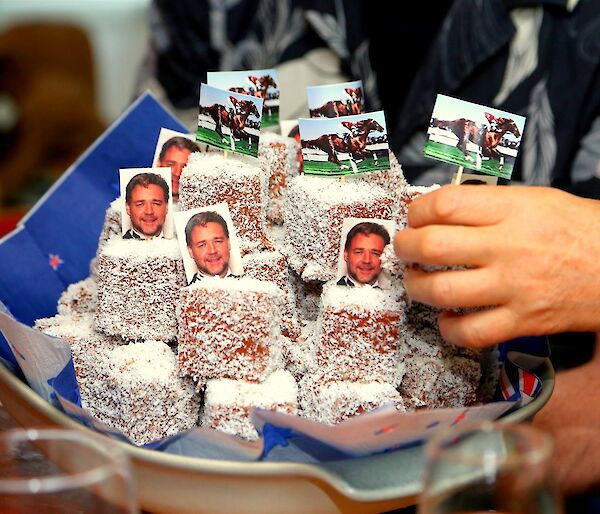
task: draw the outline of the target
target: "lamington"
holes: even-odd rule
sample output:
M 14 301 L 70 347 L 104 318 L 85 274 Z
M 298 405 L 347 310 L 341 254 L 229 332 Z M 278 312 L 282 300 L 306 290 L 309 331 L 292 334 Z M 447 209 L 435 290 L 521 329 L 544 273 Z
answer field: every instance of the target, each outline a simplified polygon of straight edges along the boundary
M 36 320 L 34 327 L 45 334 L 61 339 L 69 345 L 73 360 L 75 373 L 80 390 L 83 408 L 89 408 L 93 402 L 93 397 L 90 396 L 90 384 L 98 380 L 98 364 L 110 350 L 123 343 L 120 338 L 110 337 L 98 332 L 94 328 L 94 319 L 92 313 L 69 313 Z
M 259 435 L 249 417 L 252 408 L 256 407 L 294 415 L 298 413 L 298 386 L 290 372 L 281 369 L 274 372 L 261 383 L 254 383 L 241 380 L 223 379 L 214 379 L 207 382 L 204 398 L 204 405 L 201 417 L 201 425 L 252 440 L 258 439 Z
M 267 179 L 261 168 L 237 157 L 226 158 L 219 152 L 191 153 L 180 179 L 180 191 L 179 204 L 182 211 L 223 203 L 227 203 L 242 251 L 249 251 L 264 248 L 271 248 L 265 232 L 266 221 Z
M 298 174 L 298 163 L 296 157 L 299 146 L 295 139 L 270 132 L 262 132 L 259 143 L 259 161 L 268 178 L 268 203 L 266 212 L 267 220 L 280 225 L 283 221 L 283 203 L 287 181 Z
M 406 411 L 403 400 L 398 392 L 392 385 L 382 382 L 361 382 L 333 380 L 323 373 L 304 375 L 299 384 L 300 405 L 304 416 L 318 422 L 333 425 L 358 415 L 386 405 L 392 405 L 401 412 Z
M 418 356 L 407 360 L 405 373 L 399 390 L 403 395 L 412 400 L 415 406 L 431 408 L 458 407 L 472 405 L 476 403 L 481 374 L 481 365 L 475 360 L 459 356 L 451 357 L 434 358 Z
M 284 215 L 284 225 L 287 231 L 284 248 L 289 264 L 305 281 L 312 280 L 328 281 L 335 277 L 341 237 L 343 220 L 350 217 L 384 219 L 389 220 L 394 219 L 395 198 L 393 194 L 379 186 L 367 182 L 301 175 L 290 181 L 285 202 Z
M 95 316 L 95 327 L 108 335 L 119 336 L 127 340 L 148 340 L 171 341 L 177 337 L 177 322 L 175 314 L 180 288 L 186 284 L 185 273 L 177 241 L 156 238 L 148 241 L 113 239 L 107 243 L 98 258 L 98 304 Z
M 293 293 L 289 275 L 289 271 L 285 257 L 280 252 L 272 251 L 249 253 L 242 258 L 242 263 L 245 275 L 251 278 L 266 281 L 270 281 L 276 284 L 284 294 L 285 298 L 282 314 L 282 322 L 281 329 L 283 334 L 287 337 L 295 338 L 299 336 L 300 330 L 296 308 L 296 301 Z
M 200 387 L 210 379 L 226 378 L 251 381 L 262 381 L 274 370 L 282 367 L 281 346 L 279 339 L 281 312 L 284 299 L 282 291 L 273 283 L 249 278 L 230 278 L 208 277 L 181 290 L 177 313 L 179 327 L 178 348 L 178 364 L 181 374 L 192 377 Z
M 317 324 L 316 335 L 316 351 L 318 367 L 326 370 L 330 378 L 339 381 L 386 382 L 396 386 L 402 381 L 404 348 L 399 337 L 404 318 L 405 302 L 403 298 L 404 291 L 398 289 L 384 290 L 368 286 L 362 287 L 349 287 L 328 283 L 323 287 L 322 302 L 322 310 Z
M 486 353 L 480 350 L 464 349 L 445 343 L 437 329 L 421 325 L 417 328 L 410 325 L 404 327 L 402 336 L 405 348 L 404 365 L 404 374 L 399 389 L 405 398 L 417 407 L 437 408 L 448 407 L 457 407 L 474 404 L 477 400 L 481 379 L 482 362 Z
M 58 314 L 75 314 L 94 313 L 97 307 L 97 282 L 95 278 L 91 276 L 83 280 L 69 285 L 59 298 L 57 306 Z
M 112 349 L 101 362 L 97 379 L 91 386 L 91 398 L 90 413 L 99 420 L 122 432 L 136 444 L 142 445 L 197 426 L 200 408 L 200 399 L 191 380 L 179 377 L 175 354 L 167 344 L 157 341 L 146 341 L 120 346 Z

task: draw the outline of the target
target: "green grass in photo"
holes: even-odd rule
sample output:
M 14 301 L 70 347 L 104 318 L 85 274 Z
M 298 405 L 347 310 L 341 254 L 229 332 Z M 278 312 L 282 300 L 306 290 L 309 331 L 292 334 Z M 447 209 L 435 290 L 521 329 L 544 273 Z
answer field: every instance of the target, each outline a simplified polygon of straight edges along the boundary
M 261 127 L 279 126 L 279 120 L 280 120 L 278 108 L 273 108 L 271 114 L 267 112 L 263 112 L 261 123 Z
M 196 140 L 203 143 L 228 151 L 232 151 L 230 143 L 230 136 L 227 134 L 223 134 L 227 142 L 223 142 L 216 132 L 203 127 L 198 127 L 196 133 Z M 258 145 L 255 139 L 250 147 L 248 141 L 249 140 L 239 140 L 235 142 L 235 147 L 234 152 L 254 157 L 258 157 Z
M 314 161 L 303 159 L 303 165 L 304 173 L 308 174 L 331 175 L 352 175 L 354 172 L 349 163 L 351 161 L 342 161 L 343 164 L 347 164 L 349 168 L 342 168 L 336 164 L 328 161 Z M 390 169 L 390 164 L 389 157 L 383 156 L 376 161 L 371 157 L 365 159 L 357 164 L 357 173 L 362 173 L 378 171 L 382 171 Z
M 497 159 L 482 160 L 482 164 L 480 169 L 475 168 L 476 156 L 476 152 L 468 152 L 473 159 L 473 161 L 466 160 L 463 152 L 456 147 L 429 140 L 428 140 L 423 151 L 426 156 L 446 162 L 491 175 L 507 179 L 510 179 L 513 169 L 513 164 L 510 157 L 506 158 L 504 165 L 501 169 L 500 164 Z

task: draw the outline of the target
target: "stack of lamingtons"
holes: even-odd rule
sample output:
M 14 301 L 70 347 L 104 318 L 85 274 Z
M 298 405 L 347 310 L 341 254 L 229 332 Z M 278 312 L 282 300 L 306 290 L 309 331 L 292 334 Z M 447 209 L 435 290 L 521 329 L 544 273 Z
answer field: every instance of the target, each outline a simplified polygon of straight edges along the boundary
M 442 342 L 428 307 L 409 305 L 402 284 L 402 267 L 387 248 L 384 262 L 392 279 L 390 288 L 346 287 L 335 284 L 343 221 L 348 217 L 391 220 L 396 228 L 405 225 L 407 201 L 428 191 L 408 185 L 393 155 L 391 171 L 344 179 L 299 175 L 295 163 L 297 148 L 293 140 L 272 134 L 261 139 L 259 163 L 214 152 L 192 154 L 181 176 L 179 211 L 227 203 L 240 244 L 244 276 L 206 279 L 187 286 L 178 241 L 163 239 L 143 241 L 121 239 L 119 199 L 109 206 L 90 277 L 69 287 L 60 299 L 56 317 L 37 320 L 37 329 L 65 340 L 71 347 L 83 404 L 91 414 L 141 445 L 199 425 L 253 439 L 259 436 L 248 417 L 252 407 L 275 410 L 332 424 L 387 404 L 402 410 L 468 405 L 484 401 L 480 386 L 485 354 L 458 350 Z

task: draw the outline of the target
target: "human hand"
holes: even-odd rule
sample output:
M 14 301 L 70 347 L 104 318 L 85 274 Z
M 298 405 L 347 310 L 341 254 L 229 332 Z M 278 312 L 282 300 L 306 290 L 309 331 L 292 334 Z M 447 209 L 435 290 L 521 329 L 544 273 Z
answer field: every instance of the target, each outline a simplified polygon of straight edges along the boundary
M 465 346 L 482 347 L 520 336 L 548 334 L 569 331 L 600 331 L 600 202 L 574 196 L 556 189 L 535 187 L 457 186 L 446 186 L 418 198 L 409 206 L 408 227 L 395 235 L 394 247 L 397 255 L 406 262 L 446 266 L 465 265 L 470 269 L 427 272 L 417 269 L 406 269 L 404 280 L 408 295 L 414 300 L 442 308 L 484 307 L 488 308 L 462 314 L 443 312 L 439 317 L 440 333 L 449 342 Z

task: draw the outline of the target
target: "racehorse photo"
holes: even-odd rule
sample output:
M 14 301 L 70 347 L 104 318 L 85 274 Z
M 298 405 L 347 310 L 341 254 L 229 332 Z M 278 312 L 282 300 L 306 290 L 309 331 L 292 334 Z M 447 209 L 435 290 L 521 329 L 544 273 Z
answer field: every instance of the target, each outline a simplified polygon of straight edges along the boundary
M 367 138 L 371 132 L 380 132 L 384 134 L 385 130 L 376 120 L 369 118 L 355 122 L 343 121 L 340 124 L 350 131 L 350 136 L 348 144 L 348 151 L 354 161 L 361 161 L 370 156 L 377 162 L 377 152 L 367 149 Z
M 470 141 L 476 145 L 479 149 L 477 157 L 479 162 L 478 166 L 481 167 L 481 157 L 498 160 L 500 169 L 504 166 L 504 157 L 497 149 L 502 137 L 508 132 L 519 138 L 521 134 L 515 122 L 511 119 L 503 117 L 496 117 L 490 113 L 486 112 L 484 114 L 490 126 L 475 123 L 476 122 L 463 118 L 452 120 L 441 120 L 435 119 L 432 123 L 432 127 L 450 130 L 459 139 L 456 145 L 463 153 L 466 160 L 474 160 L 469 154 L 467 147 L 467 142 Z
M 424 155 L 467 168 L 475 169 L 485 174 L 510 179 L 518 151 L 526 119 L 522 116 L 485 106 L 438 94 L 429 125 L 427 141 L 424 148 Z
M 346 169 L 351 173 L 389 169 L 389 156 L 387 142 L 387 136 L 382 112 L 355 116 L 343 120 L 327 119 L 318 119 L 300 120 L 301 143 L 305 173 L 344 174 Z M 305 138 L 305 134 L 310 130 L 314 133 L 318 132 L 317 127 L 321 127 L 320 133 L 317 137 Z M 382 134 L 377 143 L 373 143 L 369 138 L 374 133 Z M 377 115 L 381 121 L 374 119 L 373 115 Z
M 348 98 L 344 100 L 331 100 L 316 108 L 310 109 L 310 118 L 319 117 L 333 118 L 336 117 L 361 114 L 362 112 L 362 89 L 359 87 L 355 88 L 343 88 Z
M 209 85 L 235 93 L 248 95 L 260 98 L 263 102 L 263 108 L 261 125 L 265 127 L 279 124 L 279 94 L 277 73 L 275 69 L 266 69 L 264 70 L 252 70 L 220 72 L 208 72 L 207 79 Z
M 201 85 L 198 124 L 196 139 L 216 147 L 256 157 L 258 153 L 258 144 L 262 106 L 262 100 L 246 95 L 232 93 L 203 84 Z M 258 122 L 249 124 L 249 117 L 255 118 Z
M 239 100 L 232 96 L 230 98 L 234 110 L 230 111 L 229 120 L 229 126 L 232 137 L 234 141 L 237 140 L 247 139 L 249 147 L 252 147 L 253 140 L 255 140 L 255 145 L 258 145 L 258 137 L 248 134 L 245 129 L 247 120 L 250 115 L 260 119 L 261 116 L 256 106 L 252 101 L 244 100 Z

